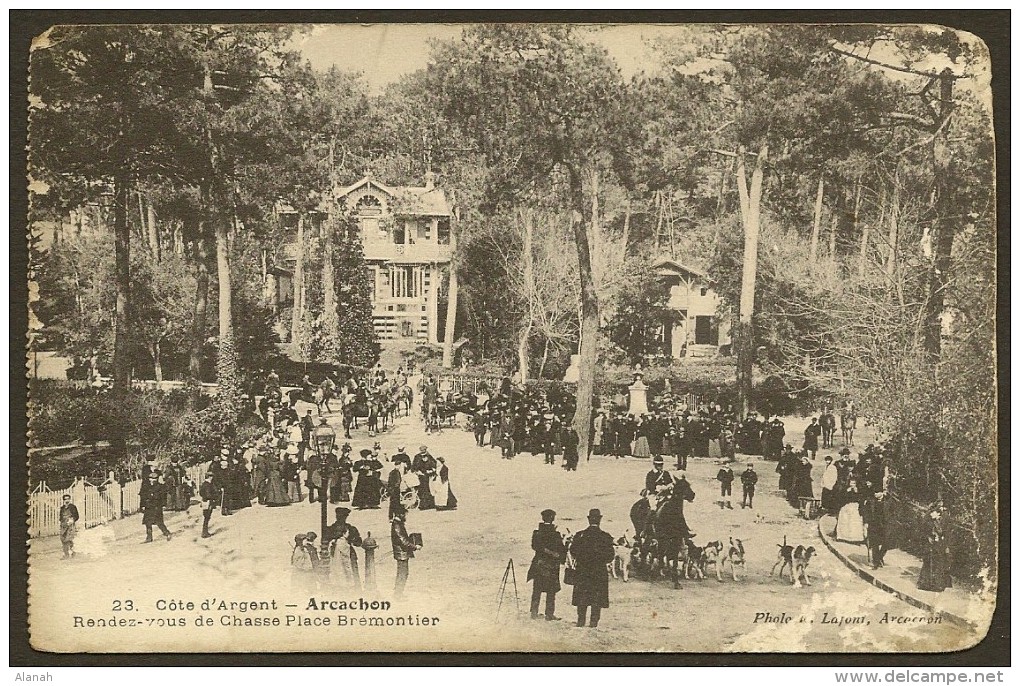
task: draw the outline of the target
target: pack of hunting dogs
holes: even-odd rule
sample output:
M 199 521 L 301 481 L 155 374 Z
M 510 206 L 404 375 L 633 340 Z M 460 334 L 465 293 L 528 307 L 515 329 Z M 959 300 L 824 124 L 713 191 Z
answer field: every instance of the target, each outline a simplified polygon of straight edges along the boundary
M 670 579 L 675 588 L 681 588 L 681 580 L 705 580 L 712 573 L 720 583 L 726 574 L 736 583 L 746 574 L 747 553 L 742 539 L 733 536 L 700 544 L 694 541 L 697 534 L 688 528 L 683 513 L 683 502 L 693 502 L 695 493 L 682 473 L 672 484 L 653 493 L 647 492 L 631 507 L 630 515 L 633 531 L 638 532 L 632 539 L 629 530 L 614 541 L 615 559 L 607 566 L 612 577 L 627 582 L 635 572 L 650 580 L 657 577 Z M 776 543 L 777 555 L 769 577 L 787 575 L 792 586 L 812 585 L 808 569 L 816 550 L 812 545 L 790 544 L 785 535 L 782 543 Z M 566 542 L 568 546 L 571 535 L 568 531 Z

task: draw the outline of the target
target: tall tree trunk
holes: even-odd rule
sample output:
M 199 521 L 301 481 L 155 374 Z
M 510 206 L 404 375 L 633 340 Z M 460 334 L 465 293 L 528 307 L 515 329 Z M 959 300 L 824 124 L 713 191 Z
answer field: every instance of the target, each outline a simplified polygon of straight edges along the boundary
M 114 219 L 116 278 L 116 299 L 115 310 L 116 314 L 113 374 L 115 395 L 122 397 L 129 391 L 131 382 L 131 371 L 130 296 L 131 275 L 130 270 L 130 228 L 128 220 L 129 187 L 130 183 L 125 172 L 115 176 L 115 204 Z
M 159 341 L 155 341 L 151 347 L 151 352 L 153 360 L 155 381 L 159 384 L 163 382 L 163 375 L 161 363 L 161 346 Z
M 862 228 L 860 220 L 860 215 L 862 192 L 862 181 L 858 179 L 854 204 L 853 225 L 855 235 L 860 227 L 861 233 L 861 240 L 860 257 L 858 269 L 858 273 L 859 277 L 863 277 L 866 263 L 867 248 L 869 235 L 869 226 L 866 222 Z
M 723 169 L 721 170 L 717 201 L 717 217 L 721 217 L 726 212 L 726 204 L 725 197 L 728 179 L 732 169 L 732 163 L 728 157 L 723 157 Z
M 147 233 L 148 241 L 151 252 L 157 263 L 161 261 L 161 246 L 159 233 L 154 206 L 151 201 L 146 202 L 147 218 Z
M 745 152 L 742 148 L 737 156 L 737 182 L 740 199 L 740 208 L 744 234 L 744 250 L 738 326 L 738 370 L 738 400 L 741 416 L 745 416 L 750 408 L 753 382 L 753 359 L 754 353 L 753 320 L 760 223 L 760 204 L 762 192 L 764 165 L 767 158 L 768 146 L 763 144 L 759 152 L 749 188 L 747 184 Z
M 952 160 L 949 147 L 948 135 L 950 126 L 949 120 L 953 111 L 953 72 L 947 67 L 940 73 L 939 119 L 933 143 L 933 170 L 935 193 L 933 212 L 933 257 L 925 317 L 924 347 L 931 361 L 937 364 L 941 350 L 941 319 L 944 309 L 945 297 L 952 260 L 952 252 L 956 229 L 955 220 L 949 216 L 954 209 L 953 192 L 953 175 L 951 171 Z
M 216 255 L 218 287 L 218 319 L 219 341 L 217 364 L 218 399 L 228 408 L 236 410 L 240 392 L 240 383 L 233 332 L 232 317 L 232 295 L 229 238 L 229 220 L 220 214 L 216 216 L 215 227 Z
M 812 230 L 810 247 L 812 264 L 817 261 L 817 255 L 823 206 L 824 188 L 824 176 L 820 175 L 818 180 L 817 191 L 814 209 L 814 218 Z
M 304 214 L 299 211 L 297 224 L 296 255 L 293 284 L 293 303 L 291 329 L 291 343 L 294 354 L 303 360 L 301 334 L 303 317 L 304 269 Z
M 830 229 L 828 247 L 828 254 L 831 259 L 835 259 L 836 255 L 836 240 L 838 228 L 839 217 L 839 213 L 833 208 L 830 225 Z
M 337 314 L 334 267 L 333 263 L 334 239 L 334 215 L 330 213 L 327 223 L 322 232 L 323 239 L 322 244 L 322 276 L 323 310 L 324 320 L 336 322 Z
M 898 234 L 899 194 L 898 177 L 895 177 L 892 195 L 891 204 L 889 208 L 889 216 L 888 251 L 886 256 L 885 271 L 887 275 L 891 275 L 895 272 L 897 256 Z
M 114 176 L 115 194 L 114 222 L 116 287 L 113 375 L 113 395 L 116 407 L 125 407 L 126 398 L 131 386 L 131 354 L 132 348 L 130 320 L 130 290 L 131 284 L 130 261 L 130 226 L 128 220 L 128 204 L 130 200 L 130 180 L 125 170 Z M 114 458 L 126 458 L 126 426 L 120 426 L 121 430 L 113 432 L 109 437 Z
M 449 265 L 449 284 L 445 325 L 444 332 L 442 367 L 449 369 L 453 366 L 455 332 L 458 304 L 459 286 L 457 249 L 459 227 L 459 219 L 458 214 L 460 210 L 455 210 L 454 215 L 451 219 L 450 240 L 451 261 Z
M 587 460 L 590 451 L 593 401 L 599 327 L 599 304 L 593 276 L 590 247 L 584 213 L 585 207 L 583 187 L 580 171 L 573 166 L 568 166 L 572 210 L 574 214 L 573 229 L 577 253 L 581 295 L 581 328 L 579 346 L 579 376 L 576 395 L 576 408 L 572 424 L 579 437 L 579 456 Z
M 550 345 L 550 339 L 546 336 L 544 343 L 542 356 L 540 366 L 538 372 L 538 378 L 544 378 L 544 371 L 548 360 L 548 356 Z
M 529 367 L 530 363 L 529 356 L 529 345 L 532 328 L 532 324 L 529 320 L 522 329 L 519 336 L 517 351 L 520 378 L 522 383 L 529 378 Z
M 518 343 L 518 363 L 522 382 L 528 379 L 530 371 L 529 346 L 530 337 L 536 314 L 536 286 L 534 275 L 533 235 L 534 231 L 534 219 L 531 209 L 523 209 L 521 213 L 523 228 L 522 263 L 523 279 L 528 302 L 525 322 Z
M 629 243 L 630 228 L 632 209 L 632 202 L 629 194 L 628 194 L 625 205 L 625 210 L 623 231 L 622 238 L 622 257 L 626 259 Z
M 196 284 L 188 368 L 189 382 L 197 387 L 201 382 L 201 369 L 206 335 L 209 285 L 208 253 L 206 239 L 200 236 L 194 243 L 195 256 Z M 203 219 L 199 226 L 200 234 L 204 235 L 207 224 Z

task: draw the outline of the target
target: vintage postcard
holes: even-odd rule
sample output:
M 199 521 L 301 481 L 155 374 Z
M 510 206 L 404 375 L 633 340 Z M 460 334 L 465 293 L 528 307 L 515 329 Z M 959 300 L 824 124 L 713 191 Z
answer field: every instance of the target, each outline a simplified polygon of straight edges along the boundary
M 55 25 L 32 40 L 29 96 L 29 615 L 32 647 L 52 653 L 217 652 L 948 652 L 974 646 L 988 631 L 998 586 L 995 162 L 988 48 L 972 33 L 937 25 L 481 24 Z

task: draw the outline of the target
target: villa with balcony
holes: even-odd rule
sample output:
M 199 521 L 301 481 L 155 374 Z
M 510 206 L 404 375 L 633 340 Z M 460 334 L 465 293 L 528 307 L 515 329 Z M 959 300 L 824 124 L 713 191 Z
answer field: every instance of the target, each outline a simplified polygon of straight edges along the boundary
M 731 343 L 730 334 L 730 314 L 725 311 L 708 275 L 700 270 L 669 259 L 663 259 L 654 264 L 655 271 L 670 284 L 669 307 L 679 313 L 680 321 L 671 327 L 663 327 L 661 339 L 664 348 L 676 359 L 702 357 L 713 357 L 728 349 Z
M 435 187 L 435 176 L 428 172 L 423 186 L 389 186 L 368 175 L 350 186 L 334 188 L 331 203 L 326 202 L 319 213 L 310 213 L 304 218 L 308 241 L 315 245 L 318 233 L 316 229 L 330 213 L 345 207 L 355 213 L 358 234 L 363 246 L 367 269 L 365 277 L 371 285 L 374 328 L 384 350 L 408 350 L 420 344 L 438 344 L 442 338 L 440 300 L 440 286 L 447 277 L 451 258 L 450 233 L 451 209 L 444 190 Z M 280 263 L 273 271 L 277 305 L 282 308 L 293 301 L 293 280 L 294 250 L 284 249 Z M 296 225 L 296 217 L 286 217 L 288 210 L 282 210 L 284 226 Z

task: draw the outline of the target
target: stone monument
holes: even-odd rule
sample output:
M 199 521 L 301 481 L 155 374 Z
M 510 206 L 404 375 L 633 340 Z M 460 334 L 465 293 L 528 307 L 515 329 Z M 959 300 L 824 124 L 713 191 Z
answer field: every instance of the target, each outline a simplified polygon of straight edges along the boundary
M 637 365 L 635 372 L 635 381 L 629 388 L 630 398 L 628 414 L 632 415 L 639 415 L 648 413 L 647 398 L 647 386 L 643 383 L 640 365 Z

